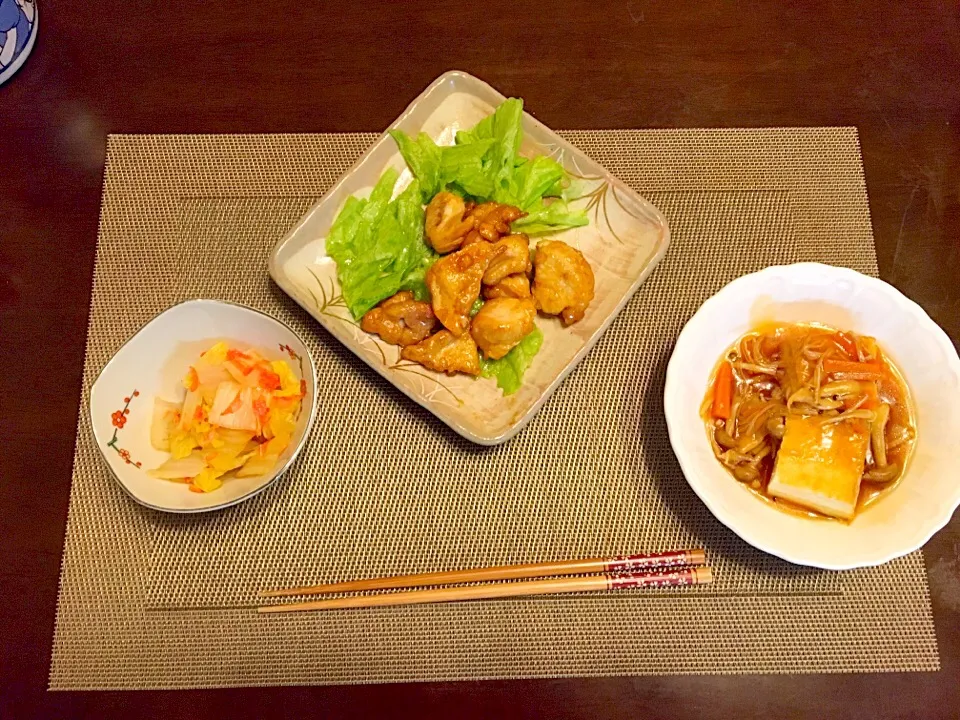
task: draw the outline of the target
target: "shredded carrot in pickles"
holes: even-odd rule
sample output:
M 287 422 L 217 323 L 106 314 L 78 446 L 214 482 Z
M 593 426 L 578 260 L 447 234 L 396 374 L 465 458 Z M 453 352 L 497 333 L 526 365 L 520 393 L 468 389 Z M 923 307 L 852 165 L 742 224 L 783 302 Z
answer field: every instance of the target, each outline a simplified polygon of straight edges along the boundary
M 170 458 L 148 474 L 158 478 L 187 483 L 192 492 L 211 492 L 221 487 L 228 473 L 238 478 L 267 474 L 275 468 L 281 455 L 291 443 L 306 386 L 285 360 L 268 360 L 255 350 L 231 348 L 221 341 L 203 353 L 195 364 L 189 368 L 182 381 L 187 393 L 181 404 L 156 398 L 151 431 L 151 443 L 157 449 L 170 453 Z

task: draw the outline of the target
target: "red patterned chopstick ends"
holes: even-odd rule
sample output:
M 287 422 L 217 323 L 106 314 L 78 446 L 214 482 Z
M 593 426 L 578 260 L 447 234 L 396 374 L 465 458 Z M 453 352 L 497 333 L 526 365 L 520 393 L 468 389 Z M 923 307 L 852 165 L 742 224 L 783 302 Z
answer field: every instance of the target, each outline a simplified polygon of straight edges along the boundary
M 633 588 L 662 588 L 677 587 L 704 584 L 712 582 L 712 573 L 709 567 L 689 567 L 673 571 L 636 573 L 608 576 L 608 589 L 613 590 Z
M 684 550 L 617 556 L 606 562 L 604 572 L 616 574 L 625 573 L 639 573 L 654 569 L 687 567 L 705 564 L 706 560 L 704 551 L 700 549 Z

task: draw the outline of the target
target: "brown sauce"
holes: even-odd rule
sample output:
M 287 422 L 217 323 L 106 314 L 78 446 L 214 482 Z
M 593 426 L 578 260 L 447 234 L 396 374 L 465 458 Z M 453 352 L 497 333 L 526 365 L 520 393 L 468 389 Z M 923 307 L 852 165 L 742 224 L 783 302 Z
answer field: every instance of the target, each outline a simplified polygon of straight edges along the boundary
M 857 514 L 893 491 L 902 480 L 916 442 L 915 411 L 903 376 L 872 338 L 818 324 L 764 324 L 739 338 L 720 358 L 714 370 L 701 409 L 710 443 L 718 460 L 745 489 L 784 512 L 813 519 L 837 520 L 816 511 L 770 495 L 767 490 L 776 462 L 781 420 L 791 414 L 820 415 L 827 421 L 868 423 L 869 428 L 883 427 L 881 450 L 886 450 L 886 464 L 879 463 L 871 439 L 856 505 Z M 723 370 L 727 382 L 731 374 L 733 391 L 726 406 L 718 385 L 728 385 L 717 380 Z M 887 474 L 882 482 L 869 480 L 872 473 Z M 726 418 L 722 411 L 725 406 L 730 407 Z M 886 423 L 882 422 L 882 413 L 887 412 Z M 715 405 L 721 409 L 718 418 Z

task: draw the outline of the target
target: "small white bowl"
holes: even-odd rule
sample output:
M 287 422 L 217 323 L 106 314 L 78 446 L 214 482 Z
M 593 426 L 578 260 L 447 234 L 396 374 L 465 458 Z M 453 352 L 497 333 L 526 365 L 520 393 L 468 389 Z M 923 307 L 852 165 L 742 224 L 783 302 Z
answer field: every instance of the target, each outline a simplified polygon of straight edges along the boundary
M 666 419 L 672 446 L 690 486 L 719 520 L 751 545 L 796 564 L 838 570 L 877 565 L 916 550 L 949 521 L 960 500 L 960 359 L 950 339 L 917 304 L 886 283 L 850 270 L 812 263 L 773 267 L 736 279 L 707 301 L 681 331 L 668 367 L 664 399 Z M 712 370 L 724 351 L 742 335 L 765 321 L 816 322 L 876 337 L 882 348 L 903 373 L 916 406 L 918 439 L 912 459 L 899 486 L 848 524 L 805 519 L 776 510 L 739 484 L 714 457 L 699 411 Z
M 133 499 L 145 506 L 165 512 L 192 513 L 216 510 L 241 502 L 268 487 L 288 468 L 302 448 L 313 424 L 316 413 L 316 369 L 305 344 L 290 328 L 277 320 L 251 308 L 216 300 L 192 300 L 171 307 L 149 322 L 127 341 L 101 371 L 90 392 L 90 415 L 97 444 L 113 476 Z M 150 428 L 155 396 L 176 402 L 186 395 L 181 380 L 189 367 L 201 353 L 220 340 L 261 350 L 271 359 L 286 359 L 293 370 L 307 386 L 294 436 L 273 474 L 256 477 L 228 479 L 219 489 L 209 493 L 192 493 L 187 485 L 150 477 L 145 470 L 159 466 L 169 455 L 154 449 L 150 442 Z

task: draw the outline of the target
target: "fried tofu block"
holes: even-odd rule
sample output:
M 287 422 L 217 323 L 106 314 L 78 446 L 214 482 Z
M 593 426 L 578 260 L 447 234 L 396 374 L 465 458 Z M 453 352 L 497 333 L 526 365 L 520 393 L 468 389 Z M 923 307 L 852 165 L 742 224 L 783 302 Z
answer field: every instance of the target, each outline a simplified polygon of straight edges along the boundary
M 869 440 L 869 432 L 867 424 L 857 419 L 825 424 L 821 418 L 791 416 L 786 419 L 785 435 L 777 455 L 775 469 L 768 487 L 769 494 L 833 517 L 848 519 L 854 517 Z

